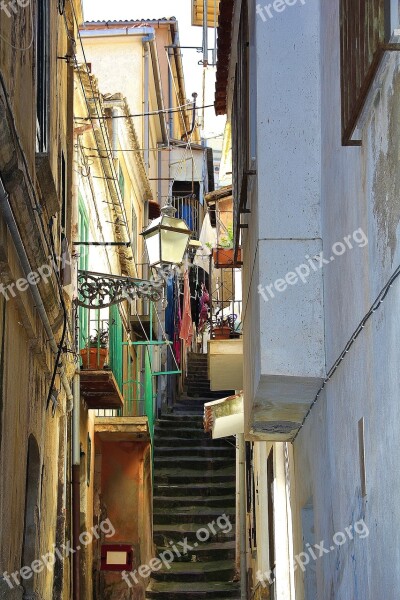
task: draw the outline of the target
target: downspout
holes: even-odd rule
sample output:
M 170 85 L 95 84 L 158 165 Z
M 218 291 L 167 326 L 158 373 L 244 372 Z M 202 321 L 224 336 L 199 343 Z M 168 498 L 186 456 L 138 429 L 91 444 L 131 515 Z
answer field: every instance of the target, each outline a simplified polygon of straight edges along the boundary
M 149 108 L 149 43 L 148 41 L 150 36 L 145 36 L 147 37 L 143 37 L 144 51 L 144 111 L 145 115 L 144 120 L 144 159 L 145 165 L 147 172 L 147 176 L 149 173 L 149 129 L 150 125 Z
M 171 69 L 168 69 L 168 104 L 169 108 L 172 108 L 173 104 L 173 96 L 172 92 L 173 86 Z M 174 113 L 171 112 L 169 116 L 169 136 L 171 140 L 174 136 L 173 125 L 174 125 L 173 118 Z M 172 65 L 171 58 L 173 54 L 173 52 L 171 55 L 171 50 L 172 49 L 168 48 L 168 55 L 170 64 Z
M 11 206 L 9 202 L 9 198 L 4 186 L 3 182 L 0 177 L 0 209 L 11 235 L 23 271 L 26 278 L 29 283 L 31 292 L 35 302 L 35 306 L 38 312 L 47 335 L 49 344 L 51 349 L 57 357 L 59 349 L 56 341 L 39 291 L 37 285 L 31 284 L 28 277 L 33 271 L 21 239 Z M 73 400 L 73 396 L 68 379 L 65 373 L 65 366 L 61 363 L 60 374 L 61 381 L 66 394 L 67 402 L 72 406 Z
M 80 463 L 81 459 L 80 454 L 80 364 L 78 359 L 73 385 L 72 438 L 72 507 L 72 527 L 73 547 L 75 551 L 73 555 L 72 563 L 73 579 L 72 583 L 73 589 L 73 600 L 80 600 L 80 550 L 77 549 L 80 547 L 79 539 L 80 535 Z M 79 150 L 78 137 L 81 130 L 75 130 L 74 135 L 74 159 L 73 174 L 72 197 L 73 206 L 72 213 L 73 225 L 77 227 L 79 219 Z M 75 302 L 74 307 L 75 312 L 74 317 L 74 339 L 77 352 L 79 351 L 79 333 L 80 329 L 79 316 L 79 309 Z M 75 292 L 78 296 L 78 271 L 79 265 L 77 261 L 75 265 L 74 277 L 75 285 Z M 115 129 L 115 119 L 113 125 Z M 84 248 L 85 253 L 88 250 Z
M 80 600 L 80 552 L 79 548 L 80 526 L 80 373 L 77 368 L 73 383 L 73 395 L 74 399 L 72 419 L 72 517 L 73 539 L 73 547 L 75 551 L 73 555 L 73 600 Z
M 203 0 L 203 67 L 208 67 L 208 0 Z
M 239 457 L 239 513 L 240 535 L 240 578 L 241 600 L 247 600 L 247 551 L 246 528 L 246 458 L 244 434 L 238 434 L 237 436 Z

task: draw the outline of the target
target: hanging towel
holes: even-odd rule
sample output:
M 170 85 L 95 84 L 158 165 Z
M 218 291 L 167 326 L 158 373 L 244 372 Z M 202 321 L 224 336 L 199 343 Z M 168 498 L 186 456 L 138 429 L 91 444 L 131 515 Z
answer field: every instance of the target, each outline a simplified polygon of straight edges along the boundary
M 191 312 L 191 304 L 190 289 L 188 271 L 186 270 L 184 274 L 184 289 L 183 312 L 183 316 L 180 331 L 179 337 L 183 340 L 186 348 L 190 347 L 192 342 L 193 334 L 193 326 Z

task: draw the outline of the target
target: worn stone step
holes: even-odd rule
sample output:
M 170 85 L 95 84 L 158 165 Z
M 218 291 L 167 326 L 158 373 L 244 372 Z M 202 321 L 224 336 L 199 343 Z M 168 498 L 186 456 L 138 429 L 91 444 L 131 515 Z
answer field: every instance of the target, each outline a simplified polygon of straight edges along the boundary
M 193 427 L 177 427 L 174 425 L 173 427 L 165 428 L 158 426 L 155 427 L 154 434 L 156 438 L 185 438 L 189 439 L 198 438 L 204 438 L 206 434 L 204 430 L 199 428 Z
M 202 445 L 192 446 L 179 446 L 179 456 L 187 456 L 200 457 L 204 456 L 229 457 L 233 460 L 235 459 L 235 447 L 227 443 L 221 446 L 214 446 L 213 444 L 214 440 L 210 440 L 210 444 L 201 446 Z M 162 457 L 177 457 L 177 448 L 166 446 L 160 446 L 156 445 L 154 449 L 154 454 L 155 458 Z
M 182 523 L 200 523 L 204 525 L 215 522 L 220 517 L 221 513 L 225 514 L 229 519 L 231 523 L 235 523 L 235 513 L 234 508 L 229 510 L 226 507 L 222 510 L 217 507 L 204 507 L 192 506 L 190 507 L 181 507 L 173 511 L 169 509 L 162 509 L 158 508 L 153 511 L 153 523 L 159 525 L 163 524 Z
M 199 483 L 191 482 L 189 486 L 186 480 L 179 484 L 163 483 L 164 482 L 157 483 L 155 480 L 154 491 L 154 495 L 166 497 L 176 497 L 184 494 L 188 496 L 196 496 L 200 494 L 204 497 L 214 497 L 223 496 L 228 493 L 235 494 L 236 486 L 236 479 L 232 479 L 231 481 L 227 482 L 214 481 L 210 482 L 205 486 L 203 482 Z
M 212 562 L 174 562 L 169 565 L 169 569 L 165 567 L 152 574 L 152 580 L 160 581 L 200 582 L 229 582 L 235 577 L 235 568 L 234 561 L 230 560 L 223 560 Z M 196 549 L 192 551 L 192 555 L 195 556 Z
M 152 580 L 146 592 L 146 598 L 150 600 L 204 600 L 232 599 L 238 597 L 239 584 L 230 582 L 211 582 L 207 583 L 197 582 L 187 582 L 183 584 L 168 582 L 160 582 Z
M 210 435 L 203 432 L 203 436 L 194 438 L 194 437 L 182 439 L 182 438 L 163 436 L 159 438 L 155 435 L 155 448 L 159 445 L 163 447 L 174 447 L 178 449 L 185 447 L 204 447 L 217 448 L 221 447 L 226 448 L 231 440 L 234 444 L 234 437 L 233 441 L 229 438 L 212 439 Z
M 176 557 L 176 562 L 186 562 L 191 561 L 192 556 L 195 555 L 198 560 L 205 562 L 219 560 L 234 560 L 236 556 L 236 541 L 227 541 L 229 542 L 217 543 L 219 542 L 203 543 L 199 544 L 196 548 L 190 548 L 179 546 L 177 550 L 181 549 L 183 553 L 181 557 Z M 169 548 L 166 547 L 158 547 L 157 550 L 158 555 Z
M 227 525 L 222 531 L 215 527 L 215 534 L 210 525 L 198 522 L 194 523 L 155 524 L 153 528 L 154 534 L 154 542 L 157 547 L 167 547 L 172 543 L 182 542 L 185 540 L 194 547 L 200 547 L 204 544 L 233 542 L 235 539 L 235 525 L 229 521 L 225 524 Z M 208 538 L 205 537 L 208 532 Z
M 179 457 L 179 467 L 189 467 L 194 470 L 209 472 L 211 470 L 218 470 L 222 468 L 225 468 L 233 464 L 232 458 L 223 456 L 221 457 L 216 455 L 212 456 L 205 456 L 201 457 L 188 454 L 186 455 L 180 452 Z M 161 457 L 157 456 L 154 463 L 156 469 L 161 468 L 167 468 L 171 470 L 175 469 L 177 464 L 177 457 Z M 217 450 L 214 451 L 217 455 Z
M 155 473 L 154 480 L 155 484 L 185 484 L 188 486 L 197 483 L 201 483 L 205 486 L 212 482 L 219 481 L 226 484 L 236 481 L 235 473 L 235 469 L 222 469 L 217 471 L 211 471 L 204 473 L 197 471 L 180 470 L 174 473 L 169 470 L 165 471 L 157 470 Z
M 160 427 L 164 429 L 185 428 L 195 428 L 204 431 L 204 424 L 202 415 L 196 415 L 184 420 L 179 418 L 179 415 L 175 415 L 175 420 L 161 418 L 157 420 L 155 424 L 156 428 Z
M 177 422 L 179 423 L 196 422 L 203 423 L 203 417 L 196 414 L 180 415 L 182 414 L 169 413 L 171 414 L 162 414 L 160 419 L 156 421 L 156 423 L 160 422 L 164 423 L 168 422 L 173 423 Z
M 153 503 L 155 509 L 172 508 L 180 511 L 187 507 L 218 507 L 227 509 L 235 507 L 236 498 L 232 493 L 228 495 L 214 496 L 188 496 L 186 495 L 169 497 L 163 496 L 154 496 Z

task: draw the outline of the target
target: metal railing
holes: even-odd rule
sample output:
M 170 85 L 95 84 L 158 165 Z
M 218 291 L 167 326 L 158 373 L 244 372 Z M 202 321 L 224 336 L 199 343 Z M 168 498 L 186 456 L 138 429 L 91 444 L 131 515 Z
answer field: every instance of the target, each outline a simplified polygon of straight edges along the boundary
M 189 228 L 192 232 L 192 239 L 199 239 L 200 234 L 205 212 L 204 206 L 199 201 L 196 196 L 189 195 L 191 196 L 179 197 L 174 196 L 172 199 L 172 204 L 177 210 L 176 217 L 184 220 Z

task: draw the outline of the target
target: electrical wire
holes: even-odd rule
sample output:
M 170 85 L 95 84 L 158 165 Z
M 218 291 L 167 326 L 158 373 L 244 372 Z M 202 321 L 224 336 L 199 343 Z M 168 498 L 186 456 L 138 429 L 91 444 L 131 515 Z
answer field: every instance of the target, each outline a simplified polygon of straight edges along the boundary
M 183 109 L 189 112 L 196 110 L 214 107 L 214 104 L 193 107 L 193 101 L 173 108 L 134 114 L 124 115 L 105 115 L 98 118 L 105 120 L 123 119 L 130 118 L 134 118 L 150 116 L 164 114 L 181 113 Z M 91 119 L 90 117 L 76 116 L 73 118 L 77 120 L 89 121 Z
M 34 40 L 34 26 L 33 11 L 32 2 L 29 3 L 30 8 L 29 9 L 30 13 L 31 27 L 31 40 L 28 46 L 24 48 L 19 47 L 15 46 L 2 35 L 0 33 L 0 38 L 13 49 L 22 52 L 27 51 L 32 47 Z
M 102 116 L 99 111 L 96 99 L 96 95 L 93 86 L 93 84 L 89 70 L 82 38 L 79 31 L 79 25 L 74 6 L 72 0 L 69 0 L 70 2 L 73 18 L 75 22 L 77 30 L 87 75 L 92 94 L 92 99 L 96 115 L 96 119 L 91 116 L 88 117 L 94 132 L 94 121 L 97 120 L 101 123 Z M 89 101 L 87 97 L 75 50 L 73 48 L 73 57 L 80 82 L 88 113 L 90 115 L 91 109 L 90 111 Z M 110 141 L 108 137 L 108 133 L 104 131 L 104 127 L 99 128 L 106 150 L 110 145 Z M 126 223 L 128 222 L 124 203 L 120 202 L 120 208 L 124 218 L 122 223 L 126 228 L 128 230 Z M 120 199 L 120 192 L 117 179 L 113 177 L 115 189 L 117 195 Z M 131 243 L 131 247 L 132 259 L 137 273 L 137 267 L 135 259 L 135 254 Z M 115 171 L 114 166 L 109 156 L 108 161 L 112 175 Z M 104 177 L 108 179 L 106 174 L 104 165 L 102 159 L 100 162 Z M 98 146 L 98 152 L 102 151 Z M 97 144 L 96 135 L 94 138 Z
M 317 393 L 304 418 L 292 441 L 293 444 L 305 423 L 308 417 L 328 383 L 339 368 L 344 359 L 365 327 L 366 324 L 372 316 L 381 306 L 396 279 L 400 276 L 400 264 L 382 289 L 366 314 L 362 319 L 348 341 L 344 349 L 332 366 Z

